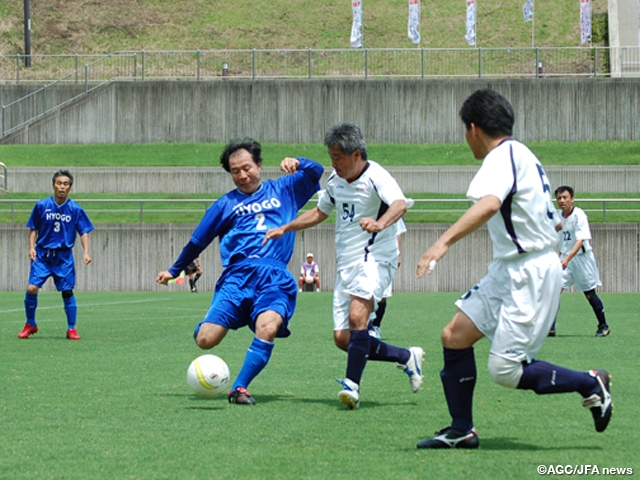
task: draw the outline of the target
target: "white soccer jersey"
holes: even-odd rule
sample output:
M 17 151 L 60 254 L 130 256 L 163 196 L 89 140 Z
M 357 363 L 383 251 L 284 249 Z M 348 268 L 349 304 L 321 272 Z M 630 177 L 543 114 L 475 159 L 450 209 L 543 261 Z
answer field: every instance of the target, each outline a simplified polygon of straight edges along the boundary
M 342 179 L 333 171 L 326 183 L 326 189 L 319 193 L 318 208 L 329 216 L 335 209 L 336 213 L 335 246 L 339 269 L 371 259 L 379 263 L 387 263 L 397 265 L 398 256 L 397 237 L 398 231 L 395 224 L 377 233 L 369 233 L 361 229 L 360 220 L 364 218 L 379 219 L 394 201 L 406 199 L 397 182 L 388 171 L 375 162 L 369 160 L 367 165 L 359 177 L 352 182 Z
M 591 238 L 591 234 L 587 216 L 585 212 L 580 208 L 574 206 L 568 217 L 562 217 L 562 211 L 558 212 L 562 222 L 562 229 L 560 232 L 560 238 L 559 249 L 563 258 L 570 252 L 577 240 L 583 240 L 582 247 L 577 254 L 585 253 L 592 250 L 590 242 Z
M 523 144 L 512 139 L 507 139 L 491 151 L 484 159 L 481 167 L 471 182 L 466 197 L 475 202 L 488 195 L 497 196 L 502 202 L 500 211 L 488 221 L 487 225 L 493 245 L 493 259 L 507 259 L 515 257 L 522 253 L 538 251 L 557 246 L 558 240 L 554 217 L 555 209 L 550 196 L 550 186 L 547 176 L 535 155 Z

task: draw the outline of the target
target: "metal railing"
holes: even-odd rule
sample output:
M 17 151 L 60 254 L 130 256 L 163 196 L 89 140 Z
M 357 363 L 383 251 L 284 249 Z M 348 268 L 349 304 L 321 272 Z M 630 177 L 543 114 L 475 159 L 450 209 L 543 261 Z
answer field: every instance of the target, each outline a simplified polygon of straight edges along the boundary
M 31 68 L 23 67 L 24 55 L 0 55 L 0 83 L 15 84 L 39 84 L 60 81 L 80 83 L 85 66 L 93 70 L 92 76 L 102 82 L 114 79 L 139 80 L 285 79 L 368 78 L 505 78 L 576 77 L 621 76 L 640 73 L 640 47 L 595 47 L 482 48 L 398 48 L 394 49 L 220 50 L 118 51 L 98 58 L 94 55 L 31 55 Z M 124 64 L 114 63 L 113 58 L 127 59 Z
M 75 199 L 85 210 L 95 223 L 198 223 L 207 208 L 217 199 Z M 592 199 L 576 199 L 576 203 L 590 216 L 590 221 L 596 223 L 614 222 L 619 223 L 640 223 L 640 198 L 631 199 L 613 198 L 596 198 Z M 417 221 L 424 223 L 440 222 L 447 223 L 453 221 L 467 209 L 470 204 L 468 199 L 415 199 L 415 206 L 406 213 L 407 222 Z M 36 200 L 30 199 L 0 199 L 0 223 L 9 223 L 26 222 Z M 306 208 L 318 201 L 313 197 Z M 172 216 L 167 214 L 177 214 Z
M 115 54 L 103 56 L 91 63 L 87 64 L 48 84 L 14 101 L 2 106 L 0 121 L 1 125 L 0 131 L 3 136 L 64 106 L 84 96 L 97 88 L 110 82 L 117 73 L 125 74 L 128 69 L 126 63 L 134 61 L 130 55 Z M 76 85 L 81 88 L 61 90 L 58 86 Z
M 0 163 L 0 191 L 5 192 L 7 191 L 7 168 L 5 164 L 1 162 Z

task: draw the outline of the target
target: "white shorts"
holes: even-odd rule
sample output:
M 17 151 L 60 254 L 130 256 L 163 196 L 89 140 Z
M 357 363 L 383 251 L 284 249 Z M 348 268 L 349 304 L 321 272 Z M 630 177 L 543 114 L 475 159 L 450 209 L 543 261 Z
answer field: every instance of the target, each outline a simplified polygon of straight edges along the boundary
M 593 251 L 575 255 L 567 265 L 567 268 L 563 271 L 562 282 L 562 289 L 569 290 L 575 285 L 579 291 L 584 292 L 592 290 L 602 285 L 599 274 Z
M 369 260 L 337 271 L 333 300 L 333 308 L 334 330 L 349 330 L 349 313 L 352 297 L 357 297 L 365 299 L 374 299 L 374 312 L 394 278 L 397 266 L 385 263 L 379 263 Z
M 558 256 L 551 248 L 543 251 L 524 254 L 513 260 L 495 260 L 488 266 L 489 272 L 480 282 L 456 302 L 457 307 L 470 318 L 476 326 L 492 343 L 490 352 L 501 357 L 517 362 L 530 361 L 535 358 L 541 348 L 559 308 L 562 268 Z

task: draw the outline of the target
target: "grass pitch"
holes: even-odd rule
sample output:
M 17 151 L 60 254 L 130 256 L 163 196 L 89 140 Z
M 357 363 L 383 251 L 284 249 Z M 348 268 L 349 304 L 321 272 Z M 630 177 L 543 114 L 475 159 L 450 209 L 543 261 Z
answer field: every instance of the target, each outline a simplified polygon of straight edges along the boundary
M 78 292 L 80 342 L 64 340 L 65 323 L 61 297 L 56 292 L 40 292 L 37 316 L 40 332 L 27 341 L 16 338 L 24 323 L 23 292 L 0 292 L 0 423 L 0 478 L 23 479 L 129 478 L 133 479 L 274 478 L 537 478 L 537 465 L 588 465 L 640 469 L 635 424 L 640 415 L 638 368 L 640 333 L 637 321 L 640 295 L 602 293 L 612 333 L 608 338 L 595 338 L 596 320 L 582 294 L 563 294 L 557 337 L 548 339 L 539 358 L 576 369 L 607 368 L 613 376 L 614 417 L 606 433 L 595 433 L 590 413 L 582 408 L 578 394 L 538 396 L 530 392 L 505 389 L 492 382 L 485 368 L 489 342 L 481 340 L 475 348 L 479 377 L 475 398 L 475 419 L 482 443 L 478 451 L 423 451 L 415 449 L 416 442 L 448 424 L 449 419 L 439 378 L 442 361 L 439 333 L 454 311 L 457 294 L 396 293 L 391 299 L 383 325 L 383 339 L 396 345 L 421 345 L 426 352 L 424 387 L 416 394 L 411 393 L 407 376 L 390 364 L 370 361 L 364 374 L 360 410 L 348 412 L 337 400 L 338 384 L 332 379 L 344 377 L 346 355 L 332 345 L 331 293 L 301 293 L 290 339 L 278 339 L 271 362 L 249 388 L 258 403 L 254 406 L 230 405 L 224 396 L 208 400 L 194 396 L 184 380 L 189 362 L 201 353 L 192 340 L 193 328 L 208 308 L 212 295 L 168 289 L 164 292 Z M 247 329 L 229 333 L 221 345 L 211 351 L 226 360 L 235 379 L 253 334 Z

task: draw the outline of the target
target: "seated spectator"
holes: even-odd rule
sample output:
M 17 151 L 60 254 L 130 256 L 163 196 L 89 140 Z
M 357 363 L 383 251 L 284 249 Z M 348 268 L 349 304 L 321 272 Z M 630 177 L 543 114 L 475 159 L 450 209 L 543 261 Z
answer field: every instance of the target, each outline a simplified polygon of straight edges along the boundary
M 303 292 L 303 284 L 309 284 L 307 285 L 315 284 L 316 292 L 320 292 L 320 288 L 319 269 L 318 264 L 314 261 L 314 257 L 313 253 L 307 253 L 306 261 L 302 262 L 300 278 L 298 280 L 299 292 Z

